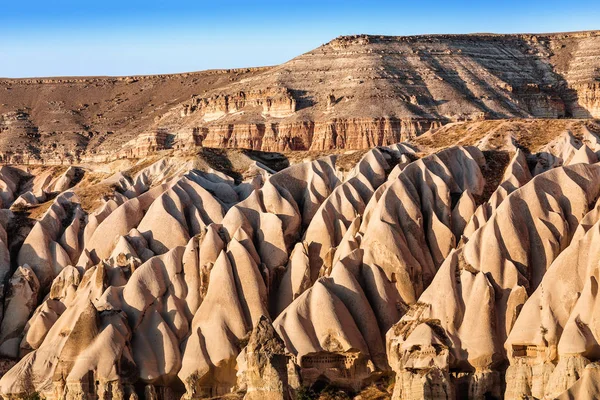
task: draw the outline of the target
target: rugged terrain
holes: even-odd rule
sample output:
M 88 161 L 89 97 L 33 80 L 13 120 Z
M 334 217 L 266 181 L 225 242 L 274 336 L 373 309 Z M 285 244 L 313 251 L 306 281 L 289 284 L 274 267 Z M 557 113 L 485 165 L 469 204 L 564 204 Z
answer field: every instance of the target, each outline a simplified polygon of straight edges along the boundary
M 504 35 L 436 35 L 403 37 L 357 36 L 342 37 L 278 66 L 240 70 L 229 70 L 158 76 L 16 79 L 0 79 L 0 157 L 9 162 L 75 163 L 94 160 L 103 161 L 126 157 L 142 157 L 156 149 L 223 146 L 268 151 L 348 149 L 366 149 L 378 145 L 388 145 L 414 137 L 432 128 L 455 121 L 509 118 L 600 118 L 600 32 L 579 33 Z
M 390 37 L 361 36 L 340 38 L 278 67 L 131 78 L 58 78 L 1 81 L 0 147 L 4 163 L 0 168 L 0 395 L 6 400 L 158 400 L 215 398 L 257 400 L 570 399 L 600 398 L 600 323 L 597 310 L 600 249 L 600 208 L 599 33 L 588 32 L 563 34 Z
M 40 395 L 48 399 L 201 399 L 214 397 L 256 399 L 376 399 L 593 398 L 599 395 L 600 331 L 595 313 L 600 242 L 600 124 L 592 120 L 519 119 L 452 123 L 407 142 L 365 150 L 274 153 L 249 150 L 203 148 L 190 156 L 169 149 L 145 158 L 66 166 L 14 165 L 1 167 L 0 266 L 2 312 L 0 319 L 1 394 L 6 400 Z

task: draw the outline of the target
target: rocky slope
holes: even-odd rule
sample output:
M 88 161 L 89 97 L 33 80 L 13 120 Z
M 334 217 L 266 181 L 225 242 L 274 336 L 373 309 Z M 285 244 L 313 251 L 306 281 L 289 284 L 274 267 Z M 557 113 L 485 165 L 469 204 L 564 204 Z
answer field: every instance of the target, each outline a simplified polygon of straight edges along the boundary
M 454 121 L 508 118 L 600 118 L 600 35 L 597 31 L 557 34 L 491 35 L 436 35 L 403 37 L 355 36 L 341 37 L 279 66 L 241 70 L 211 71 L 176 75 L 111 78 L 0 79 L 0 157 L 9 162 L 62 162 L 103 161 L 124 157 L 142 157 L 161 149 L 188 149 L 195 146 L 244 148 L 267 151 L 349 149 L 367 149 L 377 145 L 387 145 L 412 138 L 430 129 Z
M 94 399 L 315 398 L 470 399 L 571 398 L 596 397 L 599 359 L 596 310 L 600 213 L 600 129 L 595 122 L 578 120 L 505 120 L 449 124 L 414 141 L 328 155 L 317 152 L 276 153 L 204 149 L 196 155 L 164 154 L 148 158 L 64 167 L 9 165 L 0 168 L 1 201 L 0 220 L 0 356 L 2 364 L 0 395 L 8 400 L 40 394 L 48 399 Z M 436 138 L 460 138 L 458 146 Z

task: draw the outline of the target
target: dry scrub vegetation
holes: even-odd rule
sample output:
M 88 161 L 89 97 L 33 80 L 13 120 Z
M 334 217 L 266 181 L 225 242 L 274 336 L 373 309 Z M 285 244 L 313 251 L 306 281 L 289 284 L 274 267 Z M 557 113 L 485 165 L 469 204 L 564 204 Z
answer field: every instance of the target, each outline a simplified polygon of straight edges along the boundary
M 75 189 L 74 191 L 78 197 L 81 206 L 87 213 L 91 212 L 101 205 L 103 199 L 111 195 L 115 192 L 116 188 L 114 184 L 99 183 L 88 187 L 80 187 Z

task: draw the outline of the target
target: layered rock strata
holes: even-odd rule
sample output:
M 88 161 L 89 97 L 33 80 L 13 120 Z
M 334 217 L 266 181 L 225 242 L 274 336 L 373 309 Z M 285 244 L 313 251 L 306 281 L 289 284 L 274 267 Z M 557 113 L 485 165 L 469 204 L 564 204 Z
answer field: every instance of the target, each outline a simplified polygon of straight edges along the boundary
M 365 149 L 409 139 L 447 123 L 508 118 L 599 118 L 600 38 L 598 31 L 568 33 L 499 35 L 489 34 L 465 35 L 431 35 L 400 37 L 361 35 L 340 37 L 278 66 L 232 70 L 208 71 L 175 75 L 141 76 L 114 78 L 49 78 L 0 80 L 0 161 L 16 163 L 49 163 L 58 164 L 113 160 L 120 157 L 141 157 L 165 148 L 185 149 L 187 145 L 213 147 L 231 147 L 270 151 L 347 149 Z

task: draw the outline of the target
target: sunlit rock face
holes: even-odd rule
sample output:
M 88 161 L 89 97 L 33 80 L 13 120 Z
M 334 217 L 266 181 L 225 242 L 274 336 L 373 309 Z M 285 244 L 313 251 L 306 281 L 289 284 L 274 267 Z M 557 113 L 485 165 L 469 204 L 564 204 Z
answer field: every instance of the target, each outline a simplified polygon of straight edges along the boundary
M 0 79 L 0 134 L 12 140 L 0 140 L 0 161 L 14 163 L 74 164 L 90 161 L 104 161 L 130 157 L 144 157 L 152 153 L 168 150 L 188 153 L 200 147 L 228 147 L 267 151 L 363 149 L 405 141 L 449 123 L 517 118 L 600 118 L 600 35 L 598 31 L 572 33 L 495 35 L 491 34 L 454 35 L 429 35 L 402 37 L 364 35 L 342 36 L 280 65 L 269 67 L 205 71 L 182 74 L 109 78 L 96 77 L 27 79 Z
M 0 139 L 0 377 L 0 395 L 6 400 L 40 395 L 49 400 L 153 400 L 226 398 L 289 400 L 298 398 L 477 399 L 598 398 L 600 353 L 598 295 L 600 244 L 600 125 L 590 117 L 598 117 L 598 33 L 571 34 L 398 37 L 344 36 L 281 66 L 172 76 L 0 81 L 16 97 L 1 102 L 0 136 L 16 139 L 8 152 Z M 65 114 L 49 136 L 44 108 L 10 109 L 15 98 L 24 103 L 51 95 L 42 86 L 52 84 L 68 110 L 76 100 L 82 121 L 94 113 L 98 127 L 82 133 Z M 109 85 L 123 88 L 106 112 L 95 99 Z M 128 101 L 139 105 L 144 118 L 134 120 L 112 112 Z M 141 84 L 157 96 L 151 112 L 137 96 Z M 88 100 L 85 85 L 98 89 Z
M 200 153 L 194 157 L 173 155 L 80 168 L 3 166 L 4 193 L 0 235 L 4 276 L 3 317 L 0 323 L 0 355 L 15 364 L 0 378 L 0 395 L 9 399 L 37 391 L 49 399 L 112 398 L 201 399 L 229 395 L 247 398 L 289 399 L 327 389 L 355 393 L 392 380 L 395 386 L 383 388 L 392 399 L 521 398 L 552 398 L 595 390 L 594 369 L 599 356 L 595 324 L 600 206 L 600 167 L 596 164 L 599 139 L 593 126 L 576 125 L 577 129 L 556 132 L 533 154 L 514 146 L 515 140 L 530 140 L 513 132 L 513 147 L 491 148 L 491 140 L 479 140 L 477 146 L 452 146 L 439 151 L 418 147 L 418 141 L 311 159 L 297 160 L 273 153 Z M 45 203 L 23 202 L 25 192 L 49 198 Z M 202 166 L 208 160 L 219 169 Z

